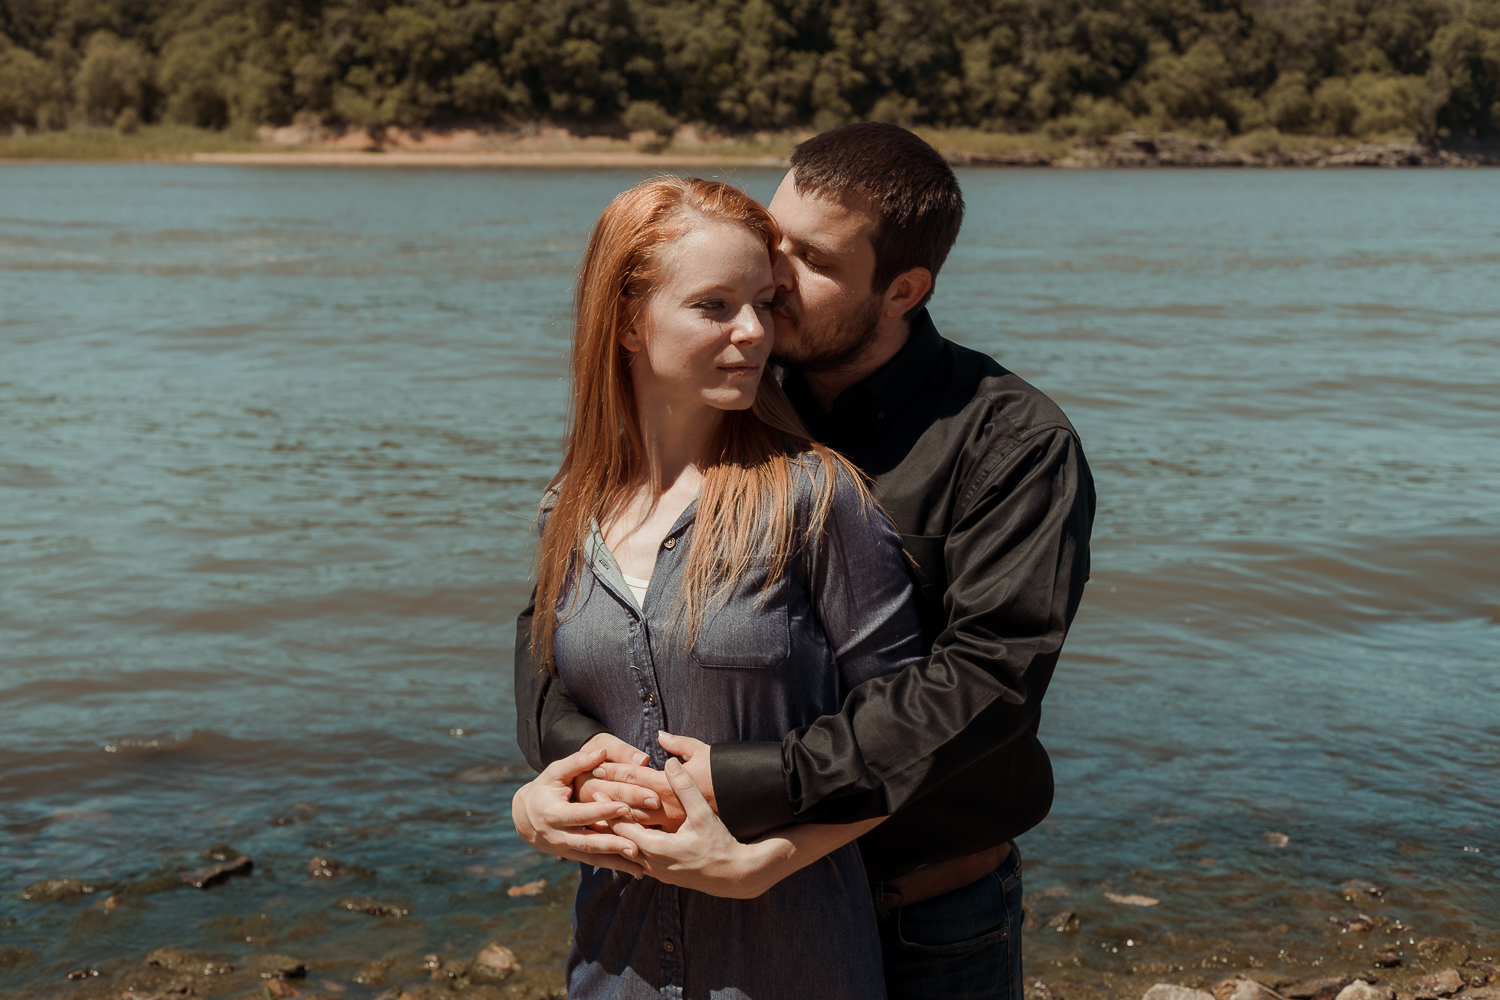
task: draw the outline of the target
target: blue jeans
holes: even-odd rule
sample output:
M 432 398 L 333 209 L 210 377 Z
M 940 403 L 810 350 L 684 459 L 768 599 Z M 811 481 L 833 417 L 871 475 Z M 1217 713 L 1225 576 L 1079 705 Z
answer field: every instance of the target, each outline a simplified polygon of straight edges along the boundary
M 1024 916 L 1022 909 L 1022 866 L 1019 852 L 1012 843 L 1012 851 L 997 870 L 964 887 L 938 897 L 899 908 L 881 920 L 881 939 L 888 1000 L 1023 1000 L 1021 936 Z

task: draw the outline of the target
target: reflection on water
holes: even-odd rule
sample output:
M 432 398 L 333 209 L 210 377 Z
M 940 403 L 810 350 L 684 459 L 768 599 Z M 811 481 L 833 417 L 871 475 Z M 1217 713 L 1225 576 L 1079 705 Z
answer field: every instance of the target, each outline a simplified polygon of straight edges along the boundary
M 231 957 L 270 949 L 318 960 L 326 980 L 358 997 L 378 987 L 352 982 L 359 964 L 392 957 L 394 979 L 430 952 L 469 957 L 491 938 L 521 951 L 528 988 L 551 988 L 566 917 L 567 869 L 519 846 L 506 823 L 510 790 L 529 773 L 511 743 L 510 621 L 524 599 L 530 509 L 559 456 L 569 281 L 590 222 L 630 172 L 309 172 L 138 166 L 6 167 L 0 191 L 0 887 L 0 944 L 35 955 L 0 959 L 0 989 L 72 989 L 62 973 L 175 944 Z M 1028 934 L 1029 969 L 1061 990 L 1172 970 L 1360 960 L 1365 946 L 1430 937 L 1494 940 L 1500 929 L 1497 817 L 1500 536 L 1496 527 L 1500 346 L 1500 195 L 1483 173 L 964 173 L 970 220 L 942 278 L 934 315 L 946 335 L 995 355 L 1061 401 L 1081 431 L 1100 486 L 1094 579 L 1047 703 L 1043 729 L 1059 778 L 1053 816 L 1023 841 L 1030 909 L 1038 925 L 1071 908 L 1082 929 Z M 255 857 L 255 873 L 203 892 L 172 880 L 221 842 Z M 15 898 L 45 876 L 88 879 L 99 893 L 49 905 Z M 409 917 L 379 918 L 333 905 L 353 895 L 398 903 Z M 341 879 L 312 879 L 304 867 L 317 854 L 365 870 Z M 1328 923 L 1363 911 L 1387 921 L 1365 936 Z M 1376 882 L 1386 893 L 1344 900 L 1346 879 Z M 745 171 L 750 192 L 768 198 L 777 176 Z M 546 877 L 543 895 L 511 897 L 507 888 Z

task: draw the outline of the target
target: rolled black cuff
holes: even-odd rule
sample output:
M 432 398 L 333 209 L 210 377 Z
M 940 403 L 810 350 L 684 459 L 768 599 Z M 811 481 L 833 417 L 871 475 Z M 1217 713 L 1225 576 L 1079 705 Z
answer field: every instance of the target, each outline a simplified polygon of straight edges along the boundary
M 794 818 L 786 788 L 782 759 L 782 744 L 778 742 L 729 742 L 712 745 L 710 758 L 713 787 L 720 817 L 732 834 L 741 842 L 749 842 L 769 831 L 793 823 Z
M 609 732 L 609 728 L 589 717 L 576 712 L 560 712 L 546 721 L 540 748 L 544 763 L 549 765 L 580 750 L 582 746 L 598 733 Z

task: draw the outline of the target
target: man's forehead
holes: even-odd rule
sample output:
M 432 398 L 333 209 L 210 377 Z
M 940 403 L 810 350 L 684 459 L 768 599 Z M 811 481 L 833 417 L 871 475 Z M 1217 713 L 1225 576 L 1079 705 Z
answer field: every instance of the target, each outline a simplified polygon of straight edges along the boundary
M 769 207 L 778 224 L 790 239 L 817 243 L 832 238 L 842 241 L 857 236 L 873 237 L 876 220 L 868 198 L 857 192 L 802 191 L 797 189 L 793 172 L 788 172 Z

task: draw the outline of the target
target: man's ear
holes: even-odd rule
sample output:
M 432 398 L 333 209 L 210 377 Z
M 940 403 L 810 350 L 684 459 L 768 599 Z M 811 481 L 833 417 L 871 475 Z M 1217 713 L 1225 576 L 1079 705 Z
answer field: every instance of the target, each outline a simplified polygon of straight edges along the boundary
M 885 315 L 894 318 L 902 318 L 924 300 L 933 287 L 933 278 L 931 273 L 926 267 L 916 267 L 900 274 L 892 282 L 884 295 L 883 310 Z

